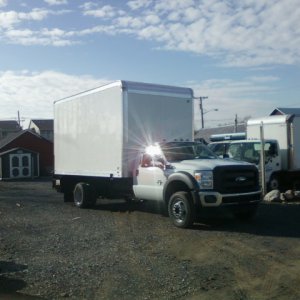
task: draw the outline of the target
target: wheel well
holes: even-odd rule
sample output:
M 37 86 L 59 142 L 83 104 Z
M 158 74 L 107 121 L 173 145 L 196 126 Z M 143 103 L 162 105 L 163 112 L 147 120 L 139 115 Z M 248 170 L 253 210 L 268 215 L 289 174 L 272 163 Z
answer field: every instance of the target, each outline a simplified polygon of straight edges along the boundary
M 183 191 L 190 192 L 190 190 L 188 186 L 183 182 L 178 180 L 179 181 L 175 180 L 177 181 L 171 181 L 173 182 L 169 184 L 165 192 L 164 197 L 165 202 L 167 203 L 171 196 L 173 194 L 179 191 Z

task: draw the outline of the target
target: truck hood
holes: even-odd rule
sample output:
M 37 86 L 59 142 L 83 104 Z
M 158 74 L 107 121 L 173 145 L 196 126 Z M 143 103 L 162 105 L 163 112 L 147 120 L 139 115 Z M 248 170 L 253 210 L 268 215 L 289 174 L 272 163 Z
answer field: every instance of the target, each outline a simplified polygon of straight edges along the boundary
M 184 160 L 180 162 L 172 163 L 171 164 L 176 170 L 177 171 L 183 171 L 192 172 L 198 170 L 213 170 L 215 167 L 220 166 L 230 166 L 253 165 L 251 164 L 246 162 L 238 161 L 230 159 L 194 159 L 192 160 Z

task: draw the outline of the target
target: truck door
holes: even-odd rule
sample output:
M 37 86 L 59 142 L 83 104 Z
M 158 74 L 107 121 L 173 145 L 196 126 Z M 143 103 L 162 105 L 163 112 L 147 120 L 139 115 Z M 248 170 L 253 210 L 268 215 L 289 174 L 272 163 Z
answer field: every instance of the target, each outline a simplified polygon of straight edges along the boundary
M 271 142 L 265 142 L 265 164 L 266 180 L 267 184 L 269 182 L 274 172 L 282 170 L 281 169 L 281 162 L 278 149 L 278 145 L 277 142 L 273 141 Z
M 134 193 L 137 198 L 147 200 L 154 200 L 161 201 L 163 198 L 163 188 L 165 183 L 167 179 L 165 172 L 165 167 L 163 159 L 159 157 L 152 157 L 148 154 L 144 154 L 137 170 L 136 183 L 133 187 Z

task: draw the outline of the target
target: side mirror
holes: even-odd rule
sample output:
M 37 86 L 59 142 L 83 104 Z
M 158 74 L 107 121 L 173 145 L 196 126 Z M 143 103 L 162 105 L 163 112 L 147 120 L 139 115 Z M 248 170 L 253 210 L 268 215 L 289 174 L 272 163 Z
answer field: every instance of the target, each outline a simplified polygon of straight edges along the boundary
M 174 167 L 170 164 L 166 164 L 165 167 L 165 169 L 174 169 Z

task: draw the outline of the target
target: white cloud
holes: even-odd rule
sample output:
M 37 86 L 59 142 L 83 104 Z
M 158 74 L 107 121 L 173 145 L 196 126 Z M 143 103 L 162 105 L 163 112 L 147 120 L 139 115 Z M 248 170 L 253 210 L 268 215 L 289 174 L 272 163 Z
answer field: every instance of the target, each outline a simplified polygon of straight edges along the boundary
M 91 16 L 99 18 L 109 19 L 119 15 L 123 15 L 125 13 L 121 10 L 119 10 L 114 7 L 110 5 L 107 5 L 99 7 L 94 3 L 90 3 L 90 2 L 82 6 L 80 6 L 84 9 L 83 14 L 86 16 Z
M 54 28 L 50 30 L 46 28 L 43 28 L 39 31 L 33 31 L 28 29 L 20 30 L 11 29 L 13 30 L 7 30 L 4 35 L 8 43 L 14 44 L 18 44 L 26 46 L 38 45 L 47 46 L 51 45 L 58 47 L 65 46 L 69 46 L 79 42 L 71 41 L 70 37 L 73 35 L 58 28 Z
M 91 10 L 93 8 L 97 7 L 97 4 L 93 2 L 86 2 L 78 7 L 82 8 L 80 9 L 87 10 Z
M 0 38 L 5 42 L 9 44 L 17 44 L 29 46 L 34 45 L 41 45 L 64 46 L 68 46 L 79 42 L 70 40 L 71 34 L 60 29 L 56 28 L 46 29 L 48 28 L 39 28 L 36 30 L 32 30 L 28 21 L 30 21 L 38 23 L 46 19 L 50 15 L 60 15 L 65 14 L 71 12 L 68 10 L 63 10 L 55 11 L 43 9 L 35 8 L 27 12 L 7 11 L 0 11 Z M 22 25 L 26 21 L 29 27 L 25 29 Z
M 6 118 L 16 116 L 19 110 L 21 114 L 21 117 L 32 118 L 53 118 L 53 102 L 60 99 L 77 93 L 82 91 L 102 85 L 109 81 L 105 79 L 99 79 L 88 76 L 75 76 L 53 71 L 31 72 L 25 70 L 20 72 L 12 71 L 6 71 L 0 72 L 0 80 L 1 84 L 0 95 L 0 118 Z
M 6 71 L 0 72 L 0 80 L 1 84 L 0 95 L 0 118 L 6 118 L 15 116 L 19 110 L 22 117 L 31 118 L 53 118 L 53 102 L 68 96 L 93 88 L 100 86 L 111 81 L 103 78 L 98 79 L 91 76 L 77 76 L 49 70 L 41 72 L 32 72 L 25 70 L 21 71 Z M 257 117 L 266 115 L 272 111 L 279 104 L 274 101 L 268 101 L 257 98 L 257 94 L 272 96 L 277 91 L 270 84 L 279 79 L 272 76 L 264 77 L 252 77 L 236 81 L 225 79 L 212 79 L 204 81 L 200 84 L 192 82 L 187 83 L 186 86 L 193 88 L 195 97 L 205 96 L 209 97 L 203 101 L 204 111 L 209 111 L 205 116 L 205 127 L 213 127 L 221 124 L 234 122 L 235 114 L 237 114 L 240 120 L 248 116 Z M 199 101 L 195 100 L 195 125 L 196 129 L 200 128 L 200 118 Z M 216 108 L 220 111 L 217 112 L 211 111 Z
M 154 1 L 150 0 L 131 0 L 133 1 L 128 1 L 127 4 L 132 10 L 137 10 L 144 7 L 145 8 L 149 7 L 152 3 Z
M 95 16 L 111 18 L 111 23 L 106 26 L 114 26 L 114 33 L 135 35 L 136 37 L 160 43 L 160 47 L 168 50 L 185 51 L 217 58 L 221 64 L 229 66 L 254 66 L 274 64 L 289 64 L 300 63 L 300 7 L 297 0 L 288 0 L 284 1 L 274 0 L 253 0 L 237 2 L 225 2 L 221 0 L 167 0 L 158 2 L 152 1 L 137 0 L 126 2 L 131 10 L 126 12 L 126 16 L 118 17 L 117 9 L 110 6 L 104 6 L 100 9 L 84 13 Z
M 7 0 L 0 0 L 0 7 L 5 7 L 7 4 Z
M 23 21 L 40 21 L 46 18 L 46 17 L 52 12 L 44 9 L 38 9 L 36 8 L 26 13 L 22 12 L 10 11 L 0 11 L 0 30 L 1 28 L 8 29 L 6 28 L 11 28 L 15 25 L 20 23 Z
M 55 28 L 47 28 L 48 32 L 55 32 L 60 26 L 61 36 L 51 40 L 46 36 L 43 24 L 38 28 L 38 22 L 45 20 L 48 16 L 66 13 L 71 11 L 52 11 L 44 9 L 33 9 L 28 12 L 6 11 L 0 11 L 0 37 L 5 42 L 26 45 L 36 44 L 60 46 L 76 44 L 81 42 L 84 35 L 98 34 L 121 35 L 129 35 L 138 39 L 148 40 L 156 43 L 154 47 L 160 49 L 189 52 L 199 55 L 209 56 L 217 60 L 218 64 L 226 66 L 247 67 L 264 66 L 276 64 L 284 64 L 288 65 L 300 63 L 300 11 L 299 0 L 256 0 L 234 1 L 212 0 L 166 0 L 162 1 L 144 0 L 132 0 L 125 3 L 117 2 L 112 6 L 108 0 L 86 2 L 79 6 L 86 20 L 73 25 L 72 30 L 56 23 Z M 12 33 L 5 34 L 5 30 L 26 30 L 27 34 L 32 31 L 31 40 L 23 38 L 13 40 L 4 38 Z M 67 0 L 43 0 L 52 5 L 67 4 Z M 37 26 L 26 29 L 22 26 L 25 21 L 35 21 Z M 84 28 L 82 24 L 89 18 L 93 18 L 93 26 Z M 0 0 L 0 5 L 4 6 L 7 1 Z
M 50 5 L 64 5 L 68 4 L 68 0 L 45 0 L 43 1 Z
M 126 27 L 133 28 L 138 28 L 136 29 L 142 28 L 144 23 L 138 18 L 131 17 L 127 16 L 123 17 L 121 17 L 117 19 L 117 22 L 118 26 L 122 27 L 122 28 Z
M 189 83 L 188 86 L 193 88 L 196 97 L 203 96 L 207 96 L 208 99 L 203 100 L 204 111 L 210 111 L 206 114 L 204 114 L 205 123 L 205 127 L 216 127 L 222 124 L 234 124 L 235 115 L 237 114 L 239 120 L 243 120 L 244 118 L 249 116 L 254 117 L 259 117 L 267 115 L 276 107 L 281 105 L 273 100 L 268 102 L 265 98 L 268 94 L 270 98 L 278 92 L 271 84 L 280 78 L 269 76 L 265 77 L 254 77 L 243 79 L 236 81 L 225 79 L 213 79 L 204 81 L 201 84 Z M 198 130 L 201 126 L 201 122 L 199 104 L 199 100 L 196 100 L 195 105 L 195 125 Z M 258 95 L 262 95 L 265 99 L 260 99 Z M 211 110 L 215 109 L 215 108 L 219 110 L 216 112 Z
M 255 77 L 250 77 L 249 79 L 255 82 L 261 82 L 259 83 L 270 82 L 275 82 L 279 80 L 280 80 L 280 78 L 275 76 L 253 76 Z

